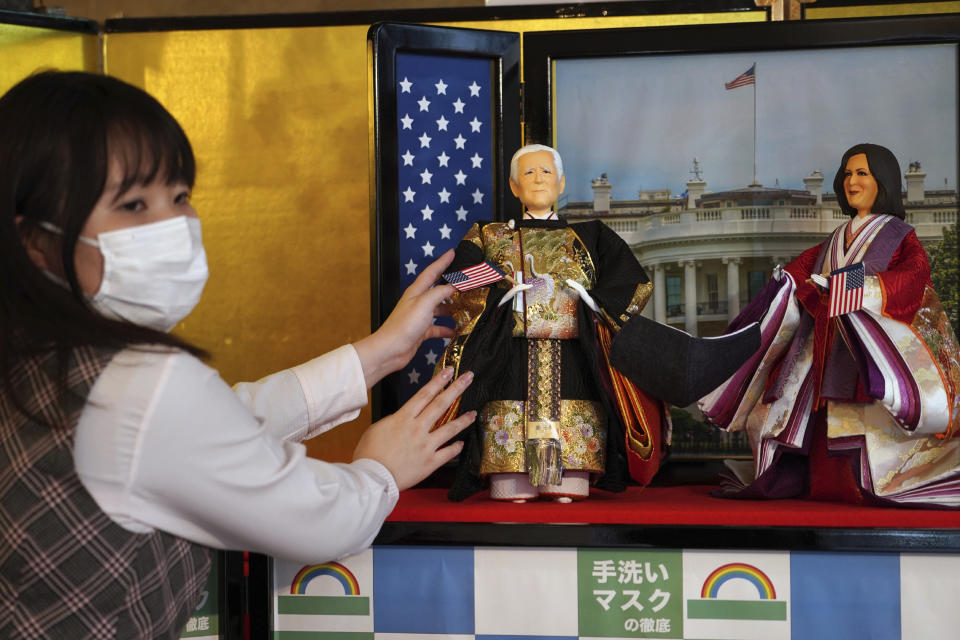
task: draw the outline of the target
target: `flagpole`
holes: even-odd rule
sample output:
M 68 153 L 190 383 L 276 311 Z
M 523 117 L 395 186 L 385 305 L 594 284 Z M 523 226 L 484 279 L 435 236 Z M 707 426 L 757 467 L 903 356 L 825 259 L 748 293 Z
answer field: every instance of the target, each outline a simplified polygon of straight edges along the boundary
M 754 123 L 754 157 L 753 170 L 754 168 L 753 184 L 758 184 L 757 173 L 757 158 L 758 160 L 757 151 L 757 88 L 756 65 L 754 61 L 754 80 L 753 84 L 754 88 L 754 103 L 753 107 Z

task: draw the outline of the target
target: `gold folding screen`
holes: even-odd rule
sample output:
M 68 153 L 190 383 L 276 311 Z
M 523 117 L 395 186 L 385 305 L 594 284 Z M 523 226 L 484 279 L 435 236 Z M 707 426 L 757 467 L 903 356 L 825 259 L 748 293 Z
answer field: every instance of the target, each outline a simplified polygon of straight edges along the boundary
M 0 96 L 25 76 L 42 69 L 52 69 L 96 71 L 98 67 L 98 39 L 96 34 L 12 24 L 0 24 Z

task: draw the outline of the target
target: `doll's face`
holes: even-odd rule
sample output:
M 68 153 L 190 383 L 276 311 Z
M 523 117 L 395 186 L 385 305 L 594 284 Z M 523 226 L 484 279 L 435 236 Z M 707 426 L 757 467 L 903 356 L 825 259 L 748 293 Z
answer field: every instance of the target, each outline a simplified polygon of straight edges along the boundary
M 864 215 L 870 212 L 878 194 L 877 182 L 869 168 L 866 154 L 857 154 L 850 157 L 846 165 L 843 184 L 846 197 L 851 207 L 857 210 L 858 215 Z
M 537 151 L 525 154 L 517 159 L 517 180 L 510 179 L 511 190 L 533 217 L 540 217 L 549 213 L 565 186 L 565 176 L 558 178 L 553 156 L 549 151 Z

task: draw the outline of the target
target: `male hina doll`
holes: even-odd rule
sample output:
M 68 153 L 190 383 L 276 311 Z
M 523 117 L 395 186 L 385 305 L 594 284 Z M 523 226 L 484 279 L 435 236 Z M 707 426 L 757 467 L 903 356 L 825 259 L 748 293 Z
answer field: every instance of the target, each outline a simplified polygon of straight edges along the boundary
M 488 477 L 492 499 L 521 502 L 541 497 L 566 502 L 587 497 L 592 483 L 609 490 L 624 490 L 628 475 L 646 485 L 659 467 L 668 429 L 663 403 L 641 391 L 609 364 L 609 344 L 624 322 L 640 313 L 652 292 L 652 283 L 624 241 L 600 221 L 569 224 L 558 219 L 553 207 L 565 186 L 561 157 L 552 147 L 528 144 L 512 157 L 510 187 L 525 207 L 522 220 L 476 224 L 459 243 L 449 278 L 466 281 L 448 304 L 458 331 L 437 363 L 437 370 L 452 365 L 458 371 L 473 370 L 477 378 L 448 416 L 472 409 L 478 410 L 478 421 L 465 432 L 465 446 L 449 497 L 460 501 L 480 489 Z

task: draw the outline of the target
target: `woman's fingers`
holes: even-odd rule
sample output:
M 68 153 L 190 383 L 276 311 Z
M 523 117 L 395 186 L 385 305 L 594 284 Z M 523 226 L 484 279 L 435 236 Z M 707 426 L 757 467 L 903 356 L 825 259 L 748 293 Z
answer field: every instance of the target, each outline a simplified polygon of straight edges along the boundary
M 440 278 L 452 261 L 454 257 L 454 251 L 450 249 L 425 268 L 403 294 L 405 296 L 408 294 L 417 295 L 426 291 Z
M 400 409 L 397 413 L 405 412 L 411 420 L 420 415 L 423 411 L 443 389 L 453 376 L 453 367 L 446 367 L 435 375 L 414 394 Z
M 454 380 L 444 389 L 435 395 L 421 410 L 417 416 L 425 420 L 432 426 L 463 393 L 473 380 L 473 372 L 466 372 Z
M 432 432 L 431 435 L 437 442 L 437 447 L 450 440 L 473 423 L 476 418 L 476 411 L 469 411 L 442 425 Z

